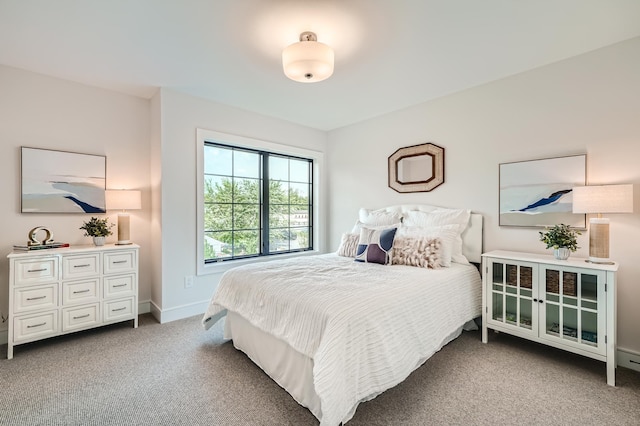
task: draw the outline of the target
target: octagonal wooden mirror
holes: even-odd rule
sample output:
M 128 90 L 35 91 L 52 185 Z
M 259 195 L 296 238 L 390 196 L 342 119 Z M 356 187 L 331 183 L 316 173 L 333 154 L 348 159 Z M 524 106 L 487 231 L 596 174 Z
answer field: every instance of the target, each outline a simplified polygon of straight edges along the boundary
M 389 187 L 400 193 L 419 192 L 429 192 L 444 182 L 444 148 L 431 143 L 417 145 L 401 148 L 388 157 L 388 183 Z

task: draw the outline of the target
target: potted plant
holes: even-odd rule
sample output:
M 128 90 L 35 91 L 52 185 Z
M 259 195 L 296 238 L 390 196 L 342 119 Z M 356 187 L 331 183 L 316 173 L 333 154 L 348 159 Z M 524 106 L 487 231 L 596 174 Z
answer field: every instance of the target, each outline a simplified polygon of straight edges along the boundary
M 104 245 L 106 237 L 112 234 L 111 228 L 115 225 L 108 222 L 108 218 L 100 219 L 95 217 L 91 217 L 89 221 L 83 223 L 83 224 L 79 229 L 85 231 L 84 236 L 89 236 L 93 237 L 93 241 L 96 246 L 100 246 Z
M 565 224 L 558 224 L 551 227 L 545 232 L 540 231 L 540 241 L 545 243 L 547 249 L 552 248 L 554 249 L 554 258 L 561 260 L 565 260 L 569 257 L 570 252 L 574 252 L 579 248 L 577 244 L 577 236 L 582 234 L 581 232 Z

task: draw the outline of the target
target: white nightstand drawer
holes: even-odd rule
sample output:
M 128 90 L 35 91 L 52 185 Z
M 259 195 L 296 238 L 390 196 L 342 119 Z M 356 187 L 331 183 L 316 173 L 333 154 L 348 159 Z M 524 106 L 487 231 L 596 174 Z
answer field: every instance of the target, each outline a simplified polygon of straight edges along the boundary
M 100 274 L 100 253 L 94 253 L 92 254 L 87 254 L 79 256 L 63 256 L 62 275 L 62 279 L 73 279 L 86 277 L 97 276 Z
M 73 308 L 66 308 L 62 310 L 62 328 L 63 332 L 79 329 L 94 327 L 96 325 L 100 323 L 99 306 L 99 302 L 91 305 L 85 305 Z
M 108 277 L 104 277 L 104 298 L 112 298 L 130 296 L 135 294 L 135 277 L 132 273 L 131 275 L 127 275 Z
M 58 283 L 28 287 L 22 287 L 14 290 L 13 308 L 15 313 L 19 313 L 27 311 L 51 309 L 56 308 L 58 304 Z
M 31 341 L 40 339 L 58 334 L 58 316 L 59 312 L 57 310 L 33 315 L 27 315 L 14 318 L 13 328 L 14 332 L 13 339 L 14 343 Z
M 19 260 L 15 262 L 15 286 L 30 285 L 44 283 L 53 282 L 58 280 L 58 257 L 44 257 L 42 258 L 27 260 Z
M 104 252 L 104 274 L 111 274 L 133 271 L 137 269 L 136 254 L 136 250 L 126 250 L 126 251 Z
M 94 278 L 86 280 L 69 282 L 63 282 L 62 287 L 63 288 L 62 295 L 62 306 L 83 303 L 98 302 L 100 297 L 100 278 Z
M 121 299 L 121 300 L 103 302 L 104 304 L 103 318 L 105 323 L 107 322 L 120 321 L 129 318 L 133 318 L 134 306 L 134 298 Z

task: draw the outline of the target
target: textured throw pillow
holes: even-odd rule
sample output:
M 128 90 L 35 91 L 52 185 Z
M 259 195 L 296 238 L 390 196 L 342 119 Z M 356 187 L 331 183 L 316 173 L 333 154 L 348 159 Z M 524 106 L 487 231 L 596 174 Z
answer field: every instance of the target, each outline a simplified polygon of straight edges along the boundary
M 468 261 L 462 252 L 462 240 L 461 235 L 467 227 L 470 219 L 470 210 L 462 209 L 452 209 L 438 208 L 430 212 L 416 211 L 410 211 L 404 214 L 404 222 L 407 226 L 430 227 L 439 227 L 445 225 L 456 225 L 458 233 L 454 241 L 451 258 L 453 262 L 467 264 Z
M 440 241 L 440 248 L 439 265 L 442 267 L 450 267 L 452 259 L 452 252 L 455 241 L 458 235 L 457 225 L 444 225 L 437 227 L 402 226 L 398 230 L 395 238 L 402 238 L 433 239 L 438 238 Z
M 341 256 L 355 258 L 359 241 L 360 235 L 356 233 L 344 233 L 341 239 L 341 243 L 339 248 L 337 254 Z
M 397 228 L 370 228 L 362 227 L 360 234 L 355 261 L 371 263 L 376 263 L 385 265 L 390 263 L 393 242 Z
M 441 267 L 440 261 L 441 238 L 400 237 L 394 239 L 392 258 L 392 265 L 402 265 L 436 269 Z

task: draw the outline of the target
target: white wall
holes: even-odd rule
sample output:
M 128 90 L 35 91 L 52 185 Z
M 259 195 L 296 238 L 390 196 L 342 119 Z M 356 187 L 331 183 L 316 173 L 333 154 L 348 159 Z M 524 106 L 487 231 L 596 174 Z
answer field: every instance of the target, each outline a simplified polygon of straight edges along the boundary
M 640 258 L 640 166 L 640 37 L 619 44 L 364 122 L 330 132 L 328 141 L 330 248 L 337 249 L 342 232 L 348 231 L 355 221 L 359 207 L 374 208 L 403 203 L 423 203 L 455 207 L 467 207 L 485 216 L 484 250 L 507 249 L 544 253 L 544 245 L 538 241 L 538 230 L 498 227 L 498 167 L 500 163 L 586 153 L 588 182 L 592 184 L 635 183 L 635 213 L 631 215 L 611 215 L 611 257 L 620 262 L 618 297 L 618 347 L 640 353 Z M 400 194 L 387 187 L 387 158 L 399 147 L 431 142 L 445 148 L 445 183 L 429 193 Z M 588 256 L 588 236 L 585 232 L 578 242 L 582 248 L 574 256 Z
M 5 317 L 8 313 L 8 262 L 5 255 L 11 251 L 13 244 L 26 244 L 28 231 L 36 226 L 46 226 L 53 232 L 55 240 L 75 244 L 93 244 L 78 228 L 92 215 L 86 214 L 20 214 L 20 147 L 24 146 L 107 156 L 107 188 L 141 189 L 143 196 L 142 210 L 131 212 L 131 235 L 133 240 L 141 245 L 140 258 L 140 302 L 148 302 L 151 298 L 149 243 L 149 164 L 148 155 L 149 101 L 109 91 L 86 86 L 8 67 L 0 66 L 0 183 L 0 236 L 0 310 Z M 111 222 L 117 223 L 117 215 L 108 211 Z M 115 242 L 115 235 L 108 238 L 107 242 Z M 6 329 L 6 322 L 0 330 Z
M 159 202 L 154 208 L 153 216 L 154 229 L 161 229 L 161 236 L 154 235 L 154 250 L 162 249 L 162 254 L 153 256 L 160 264 L 154 263 L 154 277 L 161 277 L 161 281 L 154 281 L 152 313 L 162 322 L 204 312 L 221 274 L 197 275 L 192 288 L 184 289 L 184 277 L 196 275 L 196 175 L 196 129 L 199 128 L 296 147 L 325 152 L 327 133 L 182 94 L 164 88 L 152 101 L 152 105 L 158 103 L 160 111 L 159 137 L 152 142 L 153 157 L 160 155 L 161 168 L 159 177 L 153 172 L 154 179 L 161 179 L 161 186 L 153 184 L 154 191 L 153 198 Z M 155 295 L 162 295 L 160 300 Z M 327 213 L 323 210 L 321 216 Z

